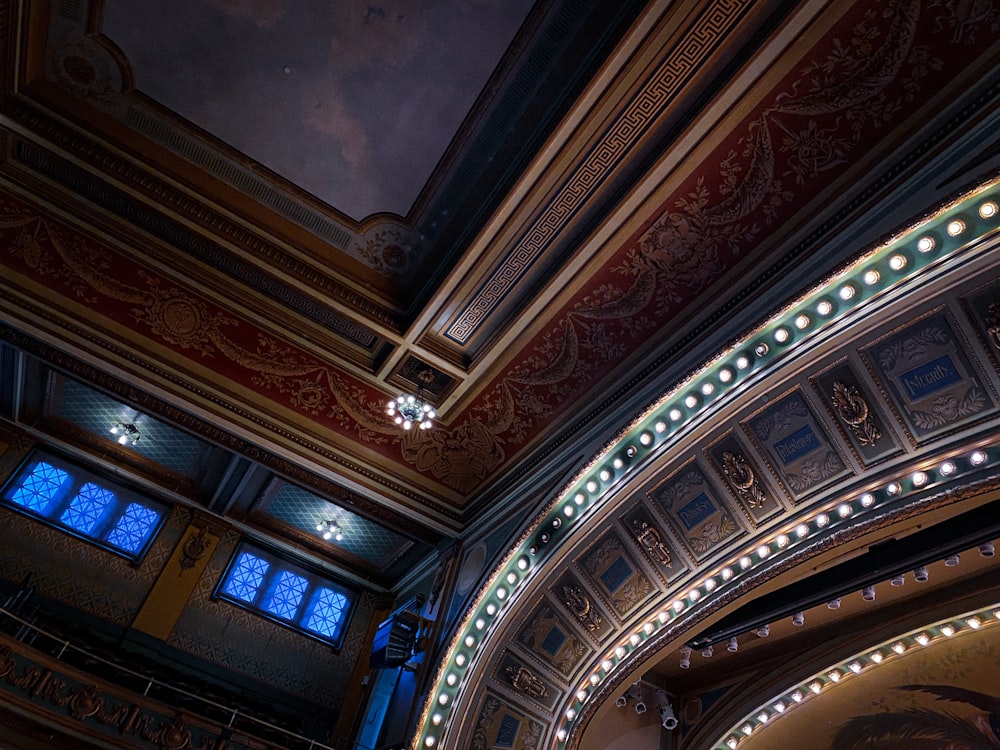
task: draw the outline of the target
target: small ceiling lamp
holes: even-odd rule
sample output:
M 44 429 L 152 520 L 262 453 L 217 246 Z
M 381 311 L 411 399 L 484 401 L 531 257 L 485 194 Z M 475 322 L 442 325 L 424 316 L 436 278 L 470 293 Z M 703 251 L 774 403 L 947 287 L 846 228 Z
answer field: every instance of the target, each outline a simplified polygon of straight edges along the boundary
M 389 402 L 387 408 L 387 414 L 393 419 L 396 424 L 400 425 L 408 431 L 416 425 L 421 429 L 429 429 L 436 414 L 431 404 L 416 396 L 410 395 L 401 395 Z
M 110 427 L 111 434 L 115 435 L 118 443 L 123 446 L 128 446 L 133 445 L 139 441 L 141 437 L 140 429 L 132 422 L 118 422 Z
M 343 530 L 336 521 L 328 520 L 322 520 L 316 525 L 316 529 L 326 541 L 332 539 L 339 542 L 343 540 Z

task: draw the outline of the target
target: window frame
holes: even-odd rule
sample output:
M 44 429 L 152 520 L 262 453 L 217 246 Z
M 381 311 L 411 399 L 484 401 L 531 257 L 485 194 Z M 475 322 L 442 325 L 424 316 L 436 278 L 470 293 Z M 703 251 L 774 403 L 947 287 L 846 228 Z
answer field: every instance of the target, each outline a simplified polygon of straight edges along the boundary
M 239 607 L 322 643 L 339 651 L 342 645 L 357 603 L 358 592 L 325 574 L 301 564 L 291 562 L 275 552 L 256 544 L 244 540 L 239 543 L 230 558 L 214 592 L 214 598 Z M 269 564 L 255 590 L 251 601 L 227 591 L 233 573 L 244 554 L 248 554 Z M 329 590 L 347 600 L 332 637 L 307 627 L 304 623 L 309 621 L 324 590 Z M 284 617 L 266 608 L 266 602 L 271 600 L 283 574 L 289 574 L 306 580 L 306 587 L 299 598 L 293 617 Z
M 6 480 L 0 488 L 0 503 L 4 507 L 135 563 L 141 561 L 160 532 L 171 510 L 170 506 L 133 490 L 117 481 L 110 480 L 66 458 L 44 451 L 35 450 L 31 453 Z M 56 495 L 52 497 L 43 512 L 14 501 L 12 497 L 42 463 L 68 475 L 69 479 Z M 101 510 L 91 531 L 85 531 L 61 520 L 81 494 L 81 489 L 92 486 L 111 495 L 110 505 Z M 135 551 L 116 545 L 108 540 L 132 508 L 137 505 L 156 514 L 156 518 L 149 527 L 142 542 Z

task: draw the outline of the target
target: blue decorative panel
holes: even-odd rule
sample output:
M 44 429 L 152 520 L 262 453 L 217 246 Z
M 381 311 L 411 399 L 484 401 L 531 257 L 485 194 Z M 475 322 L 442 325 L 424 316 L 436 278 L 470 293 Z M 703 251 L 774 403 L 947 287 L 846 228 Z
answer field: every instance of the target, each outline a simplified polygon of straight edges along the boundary
M 541 649 L 551 656 L 555 656 L 566 641 L 568 636 L 557 626 L 553 626 L 540 644 Z
M 160 519 L 159 513 L 138 503 L 130 503 L 123 514 L 106 537 L 106 541 L 111 545 L 130 553 L 138 553 L 145 545 Z
M 749 420 L 750 431 L 759 444 L 770 457 L 777 473 L 797 499 L 801 499 L 815 489 L 845 475 L 848 470 L 830 438 L 806 401 L 801 391 L 796 390 L 762 410 Z
M 41 515 L 45 515 L 62 495 L 71 483 L 73 479 L 68 473 L 45 462 L 39 462 L 34 465 L 29 474 L 8 490 L 6 497 L 12 502 Z
M 102 516 L 115 501 L 115 495 L 110 491 L 91 483 L 86 483 L 73 498 L 60 518 L 60 522 L 86 535 L 94 535 L 98 523 Z
M 620 538 L 615 533 L 607 533 L 584 552 L 579 561 L 580 567 L 592 582 L 596 584 L 594 588 L 601 594 L 620 615 L 627 615 L 644 601 L 654 590 L 652 583 L 633 560 L 626 552 Z
M 600 574 L 602 581 L 610 592 L 615 593 L 633 573 L 632 569 L 623 557 L 619 557 Z
M 521 724 L 520 720 L 508 713 L 504 713 L 499 725 L 495 741 L 495 746 L 502 748 L 513 748 Z
M 303 624 L 305 628 L 329 638 L 335 637 L 346 613 L 349 603 L 347 597 L 330 589 L 320 589 L 312 610 Z
M 263 605 L 263 609 L 276 616 L 285 619 L 294 619 L 300 605 L 307 586 L 307 580 L 289 571 L 281 571 L 278 575 L 272 592 Z
M 967 342 L 959 338 L 945 314 L 935 314 L 904 329 L 867 348 L 864 353 L 869 366 L 883 382 L 907 428 L 918 439 L 943 433 L 985 416 L 995 408 L 994 400 L 966 352 L 969 348 Z
M 665 516 L 671 527 L 697 559 L 701 559 L 722 542 L 738 532 L 740 528 L 729 511 L 718 499 L 716 491 L 701 468 L 696 463 L 692 462 L 668 478 L 649 492 L 649 497 Z
M 255 598 L 259 588 L 269 567 L 269 563 L 261 558 L 244 551 L 239 556 L 236 562 L 232 567 L 223 589 L 224 593 L 246 602 L 252 602 Z

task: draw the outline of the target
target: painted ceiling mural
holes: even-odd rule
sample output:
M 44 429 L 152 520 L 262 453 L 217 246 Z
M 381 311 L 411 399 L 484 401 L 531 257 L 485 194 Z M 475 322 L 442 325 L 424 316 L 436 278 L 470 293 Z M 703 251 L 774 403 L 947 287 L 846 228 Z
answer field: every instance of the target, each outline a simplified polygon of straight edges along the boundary
M 468 408 L 431 431 L 401 434 L 382 414 L 384 394 L 343 372 L 335 364 L 259 325 L 238 309 L 209 299 L 196 290 L 31 215 L 29 208 L 8 201 L 4 228 L 16 241 L 9 245 L 19 272 L 47 281 L 57 280 L 70 295 L 239 384 L 417 471 L 451 491 L 468 496 L 551 424 L 551 418 L 582 398 L 608 373 L 669 329 L 668 322 L 766 242 L 777 227 L 849 174 L 850 165 L 876 153 L 895 128 L 997 41 L 999 11 L 962 15 L 953 3 L 897 0 L 876 5 L 858 2 L 840 18 L 820 40 L 668 198 L 657 213 L 590 280 L 473 400 Z M 264 32 L 281 24 L 278 9 L 263 25 Z M 250 23 L 248 18 L 233 12 L 231 23 Z
M 532 5 L 532 0 L 340 0 L 329 2 L 199 0 L 165 3 L 152 1 L 116 0 L 104 4 L 102 31 L 123 50 L 131 66 L 138 89 L 215 136 L 358 221 L 379 211 L 405 216 Z

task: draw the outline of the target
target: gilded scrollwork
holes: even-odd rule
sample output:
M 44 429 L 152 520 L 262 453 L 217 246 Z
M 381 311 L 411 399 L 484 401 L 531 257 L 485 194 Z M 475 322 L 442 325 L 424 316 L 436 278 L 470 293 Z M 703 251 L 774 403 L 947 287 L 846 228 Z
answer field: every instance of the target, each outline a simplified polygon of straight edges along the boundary
M 505 672 L 509 680 L 512 687 L 523 692 L 529 696 L 535 698 L 544 698 L 547 692 L 547 688 L 541 679 L 533 672 L 523 665 L 516 666 L 511 665 L 506 668 Z
M 574 585 L 563 585 L 562 590 L 562 602 L 577 619 L 589 632 L 593 632 L 601 626 L 603 616 L 594 608 L 590 599 L 581 588 Z
M 664 544 L 659 531 L 644 520 L 636 518 L 631 522 L 636 542 L 651 556 L 665 567 L 669 567 L 672 562 L 669 550 Z
M 723 472 L 730 486 L 735 490 L 739 497 L 745 501 L 750 508 L 762 508 L 768 499 L 760 485 L 753 469 L 744 457 L 726 450 L 723 454 Z
M 881 432 L 875 422 L 868 404 L 861 392 L 856 386 L 845 384 L 836 380 L 833 384 L 831 399 L 839 415 L 861 445 L 874 445 L 881 437 Z

